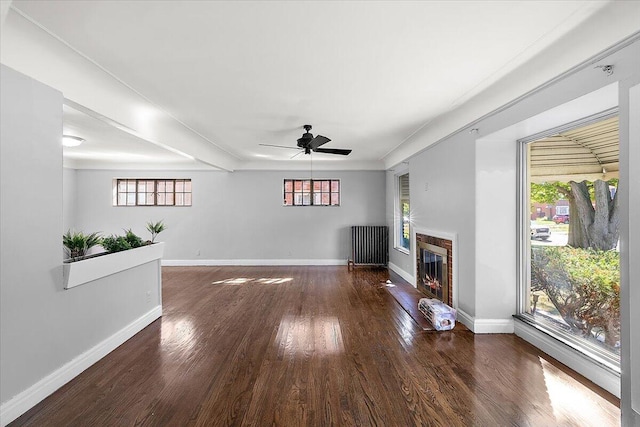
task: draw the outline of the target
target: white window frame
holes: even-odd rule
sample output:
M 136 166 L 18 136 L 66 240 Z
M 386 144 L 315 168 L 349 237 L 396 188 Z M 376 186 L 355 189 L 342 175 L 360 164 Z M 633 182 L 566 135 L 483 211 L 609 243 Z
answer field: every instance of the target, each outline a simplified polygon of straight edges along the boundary
M 342 194 L 342 183 L 340 179 L 318 179 L 306 178 L 302 179 L 294 178 L 284 178 L 282 187 L 283 201 L 283 207 L 307 207 L 311 206 L 330 207 L 340 207 Z M 309 181 L 310 185 L 309 196 L 309 203 L 296 203 L 295 196 L 297 194 L 301 194 L 301 192 L 296 192 L 294 188 L 290 191 L 286 191 L 286 185 L 287 181 L 291 181 L 293 187 L 296 181 Z M 328 194 L 330 200 L 328 204 L 319 203 L 319 204 L 314 203 L 314 195 L 319 194 L 314 191 L 314 182 L 329 182 L 329 192 L 321 191 L 320 194 Z M 334 192 L 331 187 L 333 182 L 338 182 L 338 191 Z M 287 194 L 292 194 L 292 203 L 288 204 L 286 200 Z M 334 203 L 334 197 L 337 197 L 337 202 Z
M 112 206 L 117 207 L 191 207 L 193 203 L 193 193 L 192 180 L 189 178 L 135 178 L 124 178 L 113 178 L 112 183 Z M 118 187 L 120 181 L 135 181 L 135 192 L 127 192 L 127 194 L 134 194 L 134 199 L 135 203 L 131 204 L 119 204 L 118 196 L 119 194 Z M 150 192 L 154 194 L 153 203 L 148 204 L 139 202 L 139 196 L 141 193 L 138 186 L 138 181 L 154 181 L 154 191 Z M 159 195 L 158 184 L 160 181 L 167 182 L 171 181 L 173 190 L 170 192 L 160 192 L 166 194 L 173 193 L 173 203 L 158 203 L 158 193 Z M 182 181 L 184 186 L 188 182 L 191 189 L 188 191 L 176 191 L 176 182 Z M 180 193 L 189 195 L 189 204 L 183 199 L 182 203 L 176 203 L 176 195 Z
M 401 245 L 403 232 L 402 216 L 401 209 L 402 209 L 401 202 L 400 178 L 405 175 L 409 175 L 408 167 L 394 175 L 394 185 L 395 189 L 394 194 L 394 224 L 393 228 L 394 232 L 394 249 L 406 254 L 410 254 L 411 246 L 411 236 L 412 230 L 411 221 L 409 221 L 409 226 L 410 230 L 409 234 L 408 245 L 406 248 Z M 409 177 L 409 188 L 410 186 L 410 175 Z M 409 203 L 411 203 L 410 198 L 409 194 Z
M 557 329 L 553 329 L 535 320 L 534 316 L 528 313 L 531 275 L 530 264 L 531 243 L 530 228 L 530 211 L 529 207 L 530 193 L 530 188 L 528 166 L 529 144 L 549 136 L 565 131 L 600 121 L 618 114 L 618 107 L 583 118 L 518 140 L 518 173 L 517 212 L 518 240 L 517 244 L 518 276 L 516 317 L 524 323 L 557 342 L 547 345 L 558 348 L 565 352 L 569 349 L 577 352 L 614 375 L 620 375 L 620 361 L 610 353 L 603 349 L 590 344 L 571 334 Z M 566 350 L 561 349 L 562 345 L 567 346 Z M 524 330 L 525 335 L 531 333 Z

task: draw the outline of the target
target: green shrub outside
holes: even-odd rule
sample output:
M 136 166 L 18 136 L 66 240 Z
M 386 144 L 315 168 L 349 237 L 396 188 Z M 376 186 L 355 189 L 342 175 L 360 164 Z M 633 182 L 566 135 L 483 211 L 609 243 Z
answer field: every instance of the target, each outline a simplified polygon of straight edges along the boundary
M 537 246 L 532 248 L 531 270 L 532 292 L 544 291 L 565 321 L 573 331 L 587 337 L 603 333 L 606 344 L 612 348 L 616 347 L 620 337 L 620 286 L 619 253 L 613 250 L 605 251 L 569 247 Z

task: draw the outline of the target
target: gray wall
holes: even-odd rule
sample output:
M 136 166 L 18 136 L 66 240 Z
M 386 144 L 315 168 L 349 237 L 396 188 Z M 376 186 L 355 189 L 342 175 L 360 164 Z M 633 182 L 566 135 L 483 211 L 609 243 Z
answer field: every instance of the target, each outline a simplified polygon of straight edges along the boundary
M 76 223 L 77 202 L 76 201 L 77 196 L 76 179 L 76 171 L 73 169 L 63 168 L 63 231 L 65 232 L 68 230 L 73 229 Z
M 61 247 L 62 211 L 61 191 L 62 187 L 62 149 L 60 139 L 62 127 L 62 94 L 2 65 L 0 83 L 0 168 L 2 187 L 0 209 L 1 248 L 0 291 L 0 401 L 4 402 L 29 386 L 71 358 L 62 355 L 68 351 L 57 339 L 67 333 L 56 306 L 62 293 L 62 260 Z
M 149 236 L 145 229 L 146 222 L 164 220 L 168 228 L 157 238 L 167 243 L 164 258 L 168 260 L 191 260 L 198 262 L 236 263 L 241 260 L 251 263 L 321 262 L 326 263 L 347 261 L 350 249 L 349 226 L 354 225 L 380 225 L 385 223 L 384 171 L 334 172 L 314 172 L 314 178 L 336 178 L 341 180 L 341 207 L 283 207 L 283 178 L 307 178 L 309 173 L 297 171 L 238 171 L 234 172 L 202 171 L 141 171 L 77 170 L 76 228 L 86 232 L 121 233 L 123 228 L 131 228 L 145 239 Z M 119 177 L 150 177 L 191 178 L 193 187 L 193 207 L 112 207 L 112 180 Z
M 474 264 L 474 252 L 475 232 L 474 223 L 475 171 L 474 140 L 467 135 L 461 134 L 448 140 L 446 144 L 439 144 L 411 158 L 409 162 L 412 233 L 417 229 L 438 231 L 457 234 L 458 244 L 458 307 L 472 315 L 475 305 L 474 271 L 469 266 Z M 403 270 L 410 276 L 414 276 L 414 247 L 409 255 L 395 249 L 391 243 L 391 262 Z M 394 203 L 396 180 L 394 173 L 388 173 L 387 178 L 387 212 L 392 211 Z M 393 215 L 388 215 L 389 223 L 393 227 Z
M 41 388 L 38 382 L 117 333 L 148 312 L 156 310 L 160 303 L 158 288 L 158 263 L 151 263 L 69 290 L 63 290 L 61 233 L 63 229 L 62 106 L 62 94 L 2 65 L 0 81 L 0 166 L 2 187 L 0 209 L 0 263 L 0 400 L 3 412 L 2 423 L 6 422 L 7 411 L 13 413 L 35 399 L 65 376 L 64 372 Z M 30 393 L 14 405 L 6 405 L 13 397 L 29 389 Z

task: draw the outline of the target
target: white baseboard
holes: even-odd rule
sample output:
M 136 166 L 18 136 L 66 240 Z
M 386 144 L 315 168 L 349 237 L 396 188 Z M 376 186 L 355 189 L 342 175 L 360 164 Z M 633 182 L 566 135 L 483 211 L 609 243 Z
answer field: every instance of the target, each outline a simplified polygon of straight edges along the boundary
M 478 319 L 470 315 L 458 308 L 457 311 L 457 320 L 473 332 L 477 334 L 505 334 L 514 333 L 514 323 L 513 319 Z
M 458 308 L 457 307 L 456 312 L 457 321 L 463 324 L 470 330 L 474 333 L 474 318 L 462 310 Z
M 475 319 L 474 324 L 474 333 L 479 334 L 514 334 L 514 323 L 513 319 Z
M 515 321 L 515 334 L 568 367 L 582 375 L 614 395 L 619 398 L 621 394 L 620 385 L 620 374 L 593 360 L 581 353 L 529 325 L 520 321 Z
M 204 259 L 174 260 L 170 260 L 162 259 L 162 266 L 290 266 L 294 265 L 298 266 L 313 265 L 347 265 L 347 259 L 224 259 L 220 260 Z
M 162 306 L 157 306 L 122 329 L 87 351 L 76 357 L 14 397 L 0 405 L 0 425 L 4 427 L 81 373 L 154 321 L 162 315 Z
M 396 265 L 390 262 L 389 261 L 388 267 L 394 272 L 400 276 L 409 283 L 415 286 L 414 277 Z

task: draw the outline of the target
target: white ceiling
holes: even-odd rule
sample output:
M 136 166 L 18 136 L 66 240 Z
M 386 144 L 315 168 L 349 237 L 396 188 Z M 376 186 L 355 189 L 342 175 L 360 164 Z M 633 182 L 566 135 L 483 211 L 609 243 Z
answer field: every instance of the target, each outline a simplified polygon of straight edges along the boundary
M 67 98 L 99 113 L 92 119 L 72 108 L 64 108 L 65 125 L 88 142 L 75 150 L 65 150 L 65 157 L 78 167 L 121 162 L 128 156 L 128 163 L 154 163 L 191 167 L 195 159 L 224 168 L 288 168 L 308 161 L 308 155 L 290 159 L 290 150 L 258 146 L 259 143 L 294 146 L 304 124 L 313 124 L 313 132 L 333 139 L 325 147 L 354 149 L 349 157 L 314 154 L 313 161 L 342 168 L 385 168 L 385 158 L 433 120 L 455 109 L 566 35 L 608 3 L 601 1 L 534 1 L 322 2 L 300 1 L 264 2 L 180 1 L 13 1 L 3 29 L 3 63 L 26 66 L 28 52 L 44 35 L 62 44 L 109 78 L 201 141 L 206 146 L 191 150 L 177 138 L 164 138 L 160 129 L 127 133 L 95 122 L 102 114 L 122 124 L 126 120 L 111 116 L 139 107 L 121 97 L 116 111 L 97 107 L 116 103 L 116 91 L 104 90 L 85 104 L 72 80 L 59 87 Z M 49 65 L 33 71 L 45 82 L 61 81 L 51 60 Z M 35 29 L 27 50 L 24 32 L 18 31 L 20 19 Z M 192 158 L 170 152 L 161 147 L 172 147 Z

